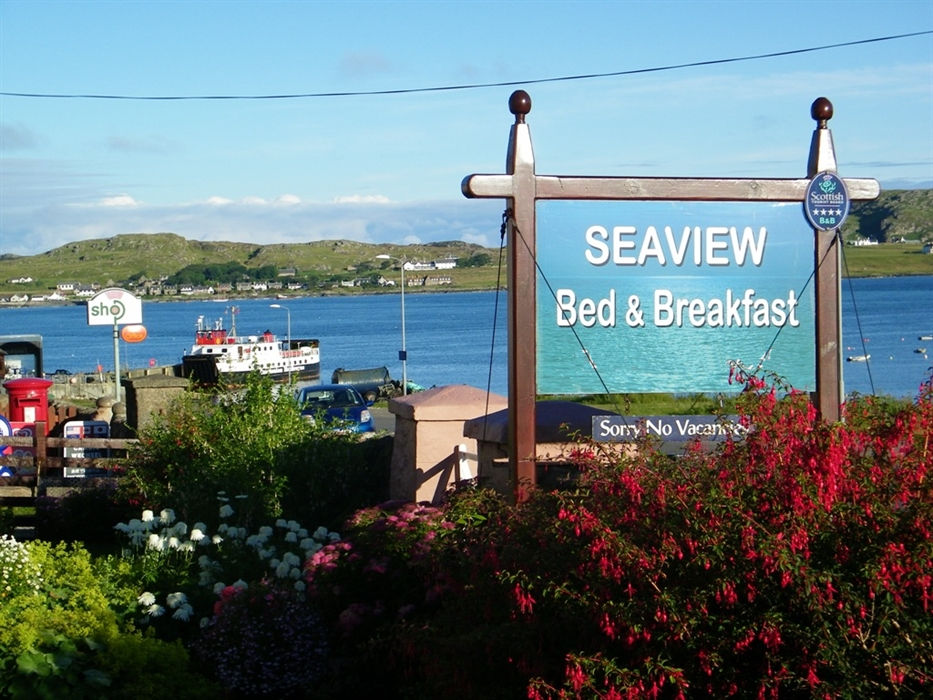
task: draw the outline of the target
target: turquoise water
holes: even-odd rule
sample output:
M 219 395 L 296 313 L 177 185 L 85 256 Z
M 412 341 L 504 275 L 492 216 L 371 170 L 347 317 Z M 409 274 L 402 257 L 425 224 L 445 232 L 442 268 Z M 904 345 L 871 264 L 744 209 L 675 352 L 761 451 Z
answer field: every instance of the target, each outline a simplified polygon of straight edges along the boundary
M 761 365 L 803 390 L 815 389 L 813 285 L 809 283 L 813 266 L 813 234 L 804 219 L 799 204 L 748 202 L 686 202 L 548 201 L 537 204 L 537 251 L 540 273 L 551 284 L 538 287 L 538 385 L 541 392 L 599 393 L 604 392 L 728 392 L 730 361 L 752 368 Z M 600 318 L 581 318 L 586 300 L 604 312 Z

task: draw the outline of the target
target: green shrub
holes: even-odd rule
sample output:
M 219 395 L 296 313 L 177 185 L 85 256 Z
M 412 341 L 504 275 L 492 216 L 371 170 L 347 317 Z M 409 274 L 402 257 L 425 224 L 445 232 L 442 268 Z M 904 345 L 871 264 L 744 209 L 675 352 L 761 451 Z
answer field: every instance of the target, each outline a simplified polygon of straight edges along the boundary
M 35 541 L 21 544 L 5 537 L 0 543 L 0 569 L 7 582 L 0 606 L 0 697 L 21 698 L 124 698 L 155 697 L 158 691 L 181 698 L 200 698 L 220 695 L 207 679 L 191 669 L 186 651 L 181 646 L 144 638 L 130 627 L 122 626 L 108 596 L 119 590 L 106 576 L 108 569 L 97 564 L 81 545 Z
M 34 541 L 22 545 L 28 564 L 20 569 L 21 579 L 13 584 L 11 594 L 0 607 L 0 697 L 96 697 L 109 681 L 95 662 L 96 652 L 118 634 L 116 619 L 99 589 L 87 551 L 82 548 Z
M 131 452 L 120 485 L 120 493 L 138 506 L 159 509 L 171 505 L 183 520 L 208 517 L 207 524 L 213 528 L 219 523 L 213 515 L 218 491 L 246 496 L 237 508 L 248 530 L 280 517 L 337 528 L 355 509 L 386 499 L 392 438 L 365 440 L 358 435 L 327 431 L 323 425 L 314 425 L 302 418 L 296 402 L 289 391 L 277 391 L 270 378 L 253 373 L 241 391 L 183 395 L 175 407 L 140 435 L 140 446 Z
M 277 392 L 271 379 L 254 372 L 247 377 L 244 388 L 234 392 L 221 389 L 207 393 L 185 392 L 170 410 L 141 432 L 139 446 L 129 453 L 120 491 L 139 506 L 147 505 L 158 509 L 171 505 L 183 521 L 215 512 L 216 494 L 220 491 L 246 495 L 248 499 L 240 507 L 250 527 L 278 515 L 287 483 L 278 467 L 284 451 L 307 438 L 314 428 L 301 418 L 296 402 L 289 391 Z M 207 523 L 215 528 L 216 519 Z
M 101 654 L 100 667 L 110 678 L 110 687 L 103 695 L 110 700 L 134 700 L 163 697 L 181 700 L 200 700 L 223 697 L 223 690 L 219 685 L 210 680 L 209 675 L 193 663 L 186 648 L 179 641 L 167 642 L 137 633 L 122 634 Z
M 30 569 L 39 585 L 23 584 L 17 592 L 0 607 L 0 648 L 14 656 L 36 645 L 41 646 L 43 639 L 61 635 L 68 639 L 78 640 L 89 638 L 102 643 L 117 631 L 116 618 L 109 607 L 109 602 L 100 590 L 88 551 L 79 545 L 52 544 L 41 541 L 23 543 L 24 550 L 28 555 Z
M 333 433 L 317 433 L 283 453 L 279 468 L 288 485 L 281 498 L 282 514 L 301 522 L 318 523 L 332 529 L 338 529 L 356 510 L 386 501 L 389 495 L 389 474 L 393 443 L 392 436 L 359 439 L 358 435 Z

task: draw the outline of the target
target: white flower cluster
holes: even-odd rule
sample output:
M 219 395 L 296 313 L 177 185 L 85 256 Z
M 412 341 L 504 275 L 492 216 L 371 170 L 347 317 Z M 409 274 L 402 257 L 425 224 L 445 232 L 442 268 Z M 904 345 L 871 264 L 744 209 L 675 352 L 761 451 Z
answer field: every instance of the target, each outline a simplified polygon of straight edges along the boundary
M 303 566 L 306 561 L 326 544 L 340 540 L 339 534 L 331 532 L 322 526 L 310 533 L 295 520 L 278 519 L 273 526 L 261 526 L 255 534 L 247 535 L 245 528 L 239 528 L 222 523 L 218 529 L 228 537 L 235 537 L 242 541 L 248 549 L 252 550 L 261 561 L 266 562 L 269 570 L 277 579 L 290 579 L 294 581 L 293 587 L 299 591 L 305 590 L 305 584 L 301 577 Z M 226 587 L 224 583 L 215 579 L 215 574 L 221 570 L 220 563 L 203 554 L 198 561 L 201 570 L 199 581 L 202 586 L 212 586 L 216 593 Z
M 228 586 L 217 577 L 225 573 L 221 558 L 227 553 L 244 550 L 254 553 L 273 577 L 286 581 L 293 581 L 292 586 L 297 592 L 305 589 L 302 573 L 305 562 L 325 545 L 340 540 L 339 534 L 329 531 L 321 525 L 311 534 L 295 520 L 278 519 L 273 526 L 261 526 L 255 534 L 249 534 L 246 528 L 222 521 L 214 535 L 209 535 L 207 526 L 201 522 L 194 523 L 190 530 L 184 521 L 177 521 L 173 509 L 163 509 L 157 517 L 152 510 L 143 510 L 141 518 L 118 524 L 114 528 L 127 536 L 132 547 L 147 553 L 162 555 L 178 552 L 186 557 L 197 550 L 204 552 L 197 558 L 199 569 L 199 584 L 219 593 Z M 167 609 L 173 610 L 172 619 L 188 621 L 193 611 L 183 593 L 170 593 L 166 598 Z M 166 607 L 158 603 L 154 594 L 145 591 L 137 601 L 149 618 L 162 617 L 166 612 Z M 218 513 L 221 520 L 225 521 L 236 513 L 225 493 L 220 491 L 217 498 L 221 503 Z M 247 588 L 247 583 L 241 579 L 231 585 L 235 588 Z
M 43 581 L 38 566 L 31 560 L 27 547 L 24 543 L 17 542 L 15 538 L 4 534 L 0 538 L 0 600 L 17 595 L 39 592 Z
M 187 596 L 182 592 L 169 593 L 166 597 L 166 604 L 169 610 L 173 610 L 172 619 L 183 621 L 188 621 L 193 613 L 193 607 L 188 603 Z M 156 602 L 156 596 L 149 592 L 144 592 L 137 599 L 138 604 L 143 608 L 143 612 L 150 617 L 154 618 L 163 616 L 166 612 L 166 608 Z
M 113 527 L 117 530 L 127 535 L 131 546 L 135 548 L 143 548 L 158 551 L 173 550 L 184 551 L 193 551 L 195 545 L 193 535 L 188 540 L 184 539 L 188 533 L 187 524 L 181 521 L 176 521 L 173 509 L 163 509 L 157 517 L 152 510 L 143 510 L 141 518 L 134 518 L 126 523 L 119 523 Z
M 184 553 L 194 552 L 197 546 L 218 545 L 224 540 L 220 533 L 208 537 L 206 524 L 197 521 L 190 530 L 185 522 L 176 520 L 174 510 L 164 508 L 157 517 L 152 510 L 143 510 L 141 518 L 135 518 L 126 523 L 119 523 L 113 528 L 127 535 L 131 546 L 135 548 L 144 548 L 155 552 L 176 551 Z M 234 513 L 230 506 L 221 506 L 221 517 L 228 517 Z

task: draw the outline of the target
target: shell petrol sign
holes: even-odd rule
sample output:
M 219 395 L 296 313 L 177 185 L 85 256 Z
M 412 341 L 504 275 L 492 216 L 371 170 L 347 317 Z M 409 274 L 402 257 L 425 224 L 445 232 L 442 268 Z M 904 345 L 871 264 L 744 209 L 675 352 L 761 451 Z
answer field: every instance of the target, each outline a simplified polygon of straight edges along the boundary
M 128 343 L 137 343 L 146 339 L 147 335 L 147 330 L 145 326 L 140 324 L 124 325 L 120 333 L 121 338 Z
M 111 326 L 142 323 L 142 307 L 141 300 L 128 291 L 118 288 L 106 288 L 87 301 L 87 313 L 88 325 L 106 325 Z

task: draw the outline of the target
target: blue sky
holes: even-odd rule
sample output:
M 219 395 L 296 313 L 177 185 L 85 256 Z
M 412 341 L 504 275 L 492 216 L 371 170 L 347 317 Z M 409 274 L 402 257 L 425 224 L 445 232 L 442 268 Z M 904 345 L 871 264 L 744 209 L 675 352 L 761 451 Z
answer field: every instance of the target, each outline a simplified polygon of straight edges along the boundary
M 496 246 L 502 202 L 464 199 L 459 184 L 467 174 L 503 172 L 509 127 L 508 96 L 521 86 L 533 97 L 529 122 L 539 175 L 764 177 L 804 177 L 811 130 L 810 103 L 821 95 L 834 102 L 833 135 L 841 175 L 880 179 L 883 188 L 933 187 L 933 34 L 772 58 L 607 77 L 534 83 L 542 79 L 626 71 L 771 53 L 933 30 L 933 4 L 927 0 L 759 2 L 518 2 L 329 2 L 0 0 L 0 93 L 194 97 L 366 92 L 498 83 L 514 85 L 392 94 L 284 99 L 142 100 L 0 96 L 0 253 L 36 254 L 73 241 L 139 232 L 173 232 L 192 239 L 280 243 L 342 238 L 375 243 L 409 243 L 457 239 Z

